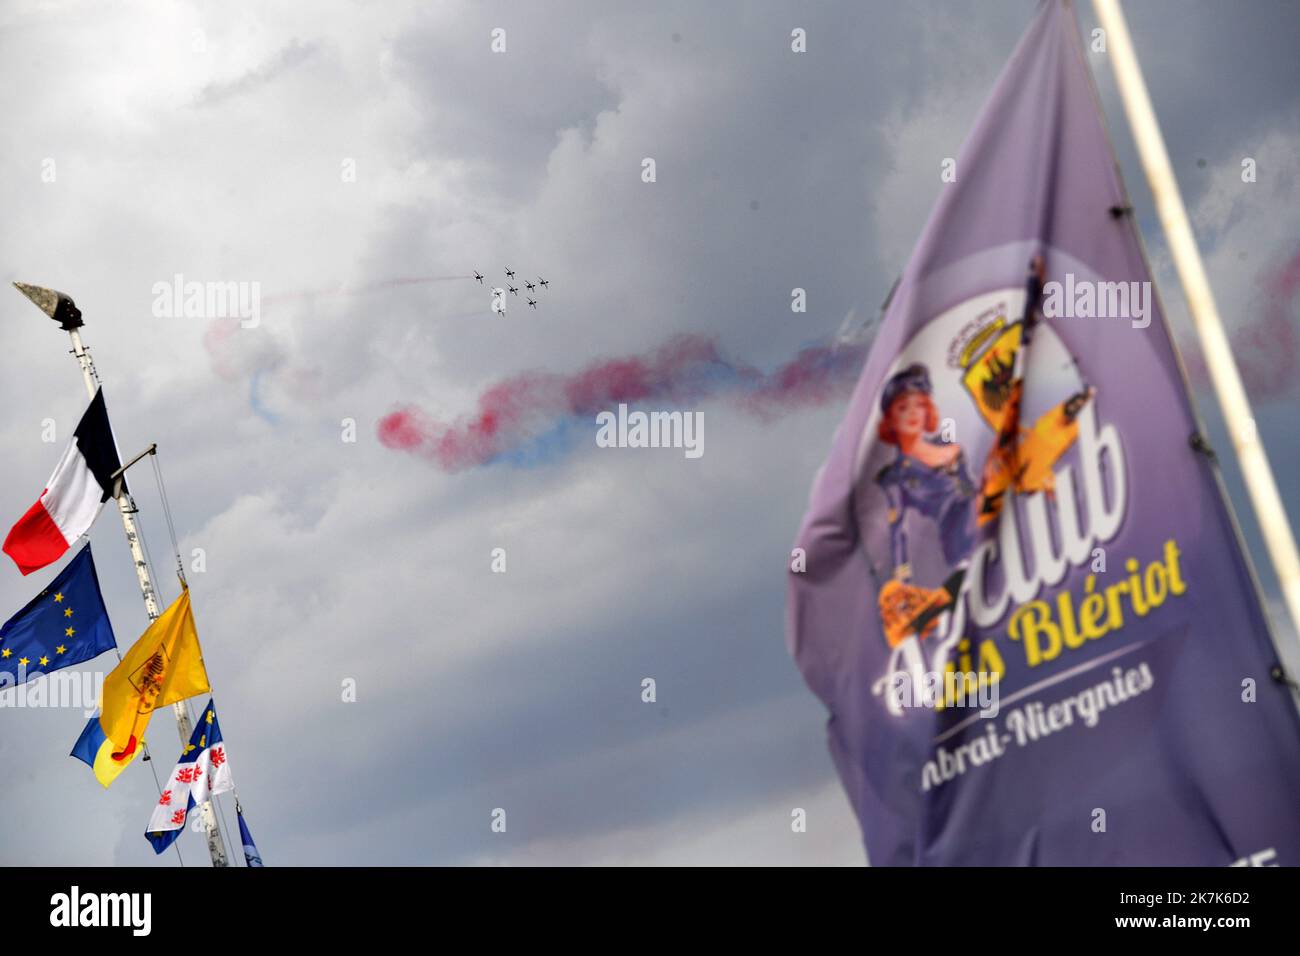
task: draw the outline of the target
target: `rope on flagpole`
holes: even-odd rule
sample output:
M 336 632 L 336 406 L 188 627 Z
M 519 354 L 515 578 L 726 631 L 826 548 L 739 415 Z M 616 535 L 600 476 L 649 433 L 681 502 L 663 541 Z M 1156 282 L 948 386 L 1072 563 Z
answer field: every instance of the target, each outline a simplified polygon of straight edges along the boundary
M 176 561 L 177 572 L 182 584 L 186 583 L 182 558 L 180 552 L 174 521 L 158 455 L 156 453 L 151 456 L 157 484 L 164 514 L 168 528 L 173 551 Z
M 210 798 L 217 808 L 218 812 L 218 823 L 223 833 L 223 837 L 230 841 L 230 828 L 229 823 L 226 817 L 224 806 L 220 799 L 221 794 L 214 794 Z
M 150 578 L 153 582 L 157 580 L 156 576 L 155 565 L 152 559 L 151 552 L 147 542 L 147 536 L 144 530 L 143 522 L 137 523 L 137 534 L 139 538 Z
M 184 586 L 186 582 L 174 520 L 158 454 L 155 452 L 151 457 L 160 500 L 165 518 L 176 563 L 177 574 Z M 216 824 L 224 839 L 228 840 L 231 829 L 219 794 L 213 794 L 209 800 L 215 805 L 217 813 Z M 192 725 L 196 725 L 197 716 L 186 699 L 184 703 Z
M 155 448 L 151 456 L 160 500 L 176 562 L 176 571 L 182 588 L 188 587 L 180 554 L 170 502 L 166 490 L 158 455 Z M 223 828 L 221 821 L 214 812 L 211 816 L 211 824 L 221 845 L 222 854 L 226 861 L 223 865 L 229 865 L 225 851 L 227 826 Z M 197 726 L 195 714 L 187 699 L 176 703 L 186 715 L 190 728 Z M 222 808 L 214 795 L 209 802 L 215 804 L 219 813 Z M 206 813 L 201 806 L 198 811 L 204 817 L 206 830 Z M 209 694 L 212 695 L 211 681 L 209 677 Z M 147 558 L 151 566 L 152 572 L 152 558 Z M 145 540 L 141 530 L 141 541 Z

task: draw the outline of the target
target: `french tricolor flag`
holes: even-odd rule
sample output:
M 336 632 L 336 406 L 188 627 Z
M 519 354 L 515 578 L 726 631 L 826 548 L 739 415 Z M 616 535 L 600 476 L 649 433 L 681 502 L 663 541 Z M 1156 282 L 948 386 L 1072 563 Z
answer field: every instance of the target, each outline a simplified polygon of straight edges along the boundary
M 67 448 L 39 498 L 11 529 L 3 544 L 3 551 L 13 559 L 22 573 L 26 575 L 55 561 L 91 527 L 104 502 L 127 491 L 124 476 L 112 477 L 122 466 L 111 429 L 101 388 L 96 393 L 82 417 Z

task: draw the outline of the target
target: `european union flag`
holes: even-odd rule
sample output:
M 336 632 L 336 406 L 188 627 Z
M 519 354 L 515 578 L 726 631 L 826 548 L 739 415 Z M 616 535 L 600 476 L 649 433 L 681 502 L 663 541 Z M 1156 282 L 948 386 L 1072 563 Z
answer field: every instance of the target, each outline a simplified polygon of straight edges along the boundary
M 0 688 L 21 684 L 37 676 L 87 661 L 116 646 L 115 638 L 103 601 L 88 543 L 64 568 L 46 588 L 0 628 Z

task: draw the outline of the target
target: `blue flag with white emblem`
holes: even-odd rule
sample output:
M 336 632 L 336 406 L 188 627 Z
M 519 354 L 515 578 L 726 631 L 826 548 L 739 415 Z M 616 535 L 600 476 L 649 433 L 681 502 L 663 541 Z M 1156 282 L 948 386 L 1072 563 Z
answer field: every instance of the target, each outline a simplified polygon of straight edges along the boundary
M 87 661 L 116 646 L 115 637 L 104 605 L 90 548 L 88 543 L 63 569 L 46 588 L 0 628 L 0 689 L 21 684 L 37 676 Z

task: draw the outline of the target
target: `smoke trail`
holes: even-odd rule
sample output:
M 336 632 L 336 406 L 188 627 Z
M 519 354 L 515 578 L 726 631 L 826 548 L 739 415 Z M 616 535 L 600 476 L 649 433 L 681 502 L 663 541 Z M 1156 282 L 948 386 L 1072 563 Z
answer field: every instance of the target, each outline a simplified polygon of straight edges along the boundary
M 1300 253 L 1296 253 L 1279 267 L 1263 274 L 1259 287 L 1262 297 L 1261 310 L 1248 316 L 1245 323 L 1230 335 L 1231 349 L 1250 397 L 1258 401 L 1266 401 L 1290 394 L 1300 372 L 1300 337 L 1297 333 L 1293 307 L 1300 292 Z M 1208 371 L 1197 341 L 1182 345 L 1189 377 L 1199 389 L 1210 384 Z
M 263 297 L 263 302 L 268 303 L 325 297 L 350 296 L 385 290 L 404 286 L 470 279 L 475 278 L 470 273 L 461 275 L 449 275 L 406 277 L 399 277 L 353 286 L 340 285 L 312 290 L 276 293 Z
M 273 372 L 282 366 L 286 359 L 285 349 L 269 334 L 241 334 L 241 324 L 238 318 L 220 318 L 212 320 L 204 332 L 202 341 L 210 359 L 213 371 L 222 379 L 229 382 L 235 382 L 261 372 Z
M 842 344 L 835 346 L 820 345 L 802 349 L 793 359 L 754 383 L 752 388 L 741 396 L 741 406 L 767 422 L 795 408 L 821 406 L 847 393 L 853 387 L 867 351 L 866 343 Z
M 417 406 L 401 406 L 378 421 L 377 436 L 384 446 L 426 457 L 447 473 L 500 461 L 524 467 L 551 459 L 571 449 L 576 425 L 590 422 L 598 412 L 626 404 L 656 403 L 662 407 L 679 407 L 718 397 L 731 397 L 741 409 L 767 422 L 798 408 L 818 406 L 847 393 L 856 378 L 866 347 L 819 345 L 802 349 L 793 359 L 767 374 L 724 357 L 713 340 L 691 335 L 674 338 L 647 355 L 598 360 L 570 376 L 528 371 L 502 380 L 481 393 L 476 411 L 449 423 L 436 420 Z
M 712 340 L 695 335 L 676 338 L 648 355 L 602 360 L 568 376 L 539 372 L 522 373 L 494 384 L 480 396 L 476 412 L 445 423 L 412 406 L 398 407 L 380 420 L 377 429 L 379 440 L 388 447 L 426 457 L 444 471 L 453 472 L 498 462 L 526 468 L 566 454 L 597 412 L 619 405 L 656 402 L 662 407 L 680 407 L 707 399 L 727 398 L 745 412 L 767 422 L 798 408 L 821 406 L 849 393 L 867 349 L 864 343 L 810 346 L 768 374 L 726 358 Z M 1261 277 L 1262 306 L 1231 337 L 1233 351 L 1252 399 L 1267 400 L 1288 394 L 1300 376 L 1300 339 L 1292 312 L 1300 290 L 1300 253 Z M 1190 377 L 1200 387 L 1209 381 L 1199 349 L 1183 344 Z
M 253 374 L 250 380 L 249 399 L 249 405 L 256 414 L 270 425 L 280 425 L 280 417 L 269 409 L 261 398 L 261 382 L 265 370 L 258 369 Z
M 315 381 L 317 371 L 292 359 L 288 349 L 267 327 L 241 335 L 241 321 L 236 318 L 214 318 L 205 330 L 202 341 L 216 375 L 227 382 L 238 382 L 248 379 L 250 409 L 270 425 L 279 425 L 282 418 L 267 405 L 264 385 L 273 385 L 277 399 L 293 399 L 295 404 L 307 404 L 318 398 Z M 472 279 L 472 275 L 397 277 L 349 287 L 341 285 L 313 290 L 277 293 L 263 297 L 262 302 L 268 304 L 328 296 L 349 296 L 399 287 L 438 282 Z M 492 315 L 485 306 L 482 310 L 441 316 L 447 320 Z

